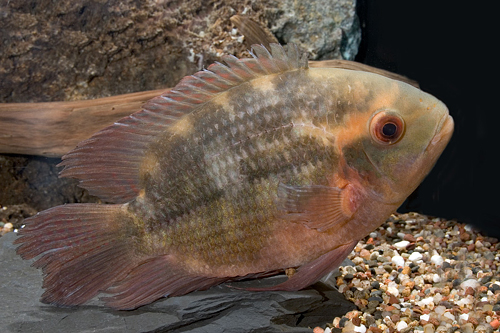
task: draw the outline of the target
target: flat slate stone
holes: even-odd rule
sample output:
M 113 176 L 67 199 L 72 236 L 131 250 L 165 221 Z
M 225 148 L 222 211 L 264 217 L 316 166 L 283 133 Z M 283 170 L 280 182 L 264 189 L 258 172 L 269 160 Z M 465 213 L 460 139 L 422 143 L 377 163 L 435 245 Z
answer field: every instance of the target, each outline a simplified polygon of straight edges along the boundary
M 12 243 L 16 237 L 16 233 L 10 233 L 0 238 L 0 307 L 1 311 L 0 332 L 101 332 L 105 333 L 124 332 L 248 332 L 311 332 L 311 328 L 324 325 L 356 307 L 328 284 L 318 283 L 310 288 L 296 292 L 251 292 L 233 288 L 227 285 L 220 285 L 205 291 L 195 292 L 180 297 L 166 298 L 132 311 L 117 311 L 104 307 L 100 301 L 96 299 L 83 306 L 72 308 L 60 308 L 38 302 L 42 292 L 42 275 L 40 270 L 30 267 L 31 261 L 24 261 L 15 252 L 15 247 Z M 244 287 L 259 287 L 275 284 L 287 278 L 283 276 L 275 276 L 270 278 L 232 283 L 231 286 Z

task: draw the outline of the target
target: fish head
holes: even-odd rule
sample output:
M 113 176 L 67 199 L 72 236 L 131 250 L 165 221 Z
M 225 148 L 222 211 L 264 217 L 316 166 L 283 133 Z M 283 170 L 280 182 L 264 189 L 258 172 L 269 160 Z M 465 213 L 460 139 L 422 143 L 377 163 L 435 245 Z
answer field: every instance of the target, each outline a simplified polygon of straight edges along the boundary
M 380 181 L 371 182 L 378 188 L 372 188 L 390 202 L 396 202 L 403 201 L 423 180 L 431 170 L 452 136 L 454 124 L 445 104 L 434 97 L 406 84 L 398 84 L 400 97 L 391 105 L 375 110 L 366 125 L 367 134 L 363 141 L 363 150 L 369 162 L 373 166 L 375 177 L 380 177 Z
M 364 179 L 363 187 L 373 193 L 386 203 L 398 204 L 403 202 L 416 188 L 430 171 L 445 148 L 453 133 L 454 123 L 445 104 L 433 96 L 405 83 L 384 78 L 375 78 L 374 82 L 364 84 L 365 89 L 369 89 L 370 93 L 364 94 L 363 102 L 357 103 L 353 112 L 356 116 L 349 119 L 359 124 L 356 142 L 341 148 L 344 159 L 348 166 Z

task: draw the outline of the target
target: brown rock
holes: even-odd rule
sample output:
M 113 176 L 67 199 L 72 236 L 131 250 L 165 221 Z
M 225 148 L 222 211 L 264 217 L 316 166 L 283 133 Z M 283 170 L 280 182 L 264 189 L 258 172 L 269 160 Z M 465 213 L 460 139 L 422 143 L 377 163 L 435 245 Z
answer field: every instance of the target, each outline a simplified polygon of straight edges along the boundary
M 360 252 L 359 256 L 364 259 L 369 259 L 371 254 L 369 250 L 364 249 L 363 248 Z
M 389 304 L 399 304 L 399 299 L 393 295 L 390 295 L 389 300 Z
M 496 318 L 494 319 L 489 323 L 492 328 L 496 330 L 497 329 L 500 327 L 500 321 Z
M 368 304 L 368 300 L 364 299 L 356 299 L 355 298 L 354 303 L 358 308 L 358 309 L 362 310 L 366 308 Z
M 0 204 L 9 208 L 2 216 L 9 220 L 13 219 L 17 222 L 21 223 L 24 218 L 32 215 L 38 211 L 45 209 L 61 204 L 79 201 L 86 202 L 98 202 L 98 199 L 90 196 L 88 192 L 76 186 L 78 182 L 72 179 L 58 178 L 58 169 L 55 165 L 61 160 L 36 157 L 32 158 L 24 156 L 6 156 L 0 155 L 0 194 Z M 20 225 L 14 223 L 15 227 Z
M 391 316 L 391 320 L 395 323 L 399 321 L 400 319 L 400 315 L 398 314 L 394 314 Z
M 411 289 L 409 287 L 405 287 L 402 292 L 403 293 L 401 293 L 403 297 L 407 298 L 409 297 L 411 293 Z
M 439 327 L 440 321 L 437 319 L 432 317 L 429 319 L 429 323 L 430 323 L 437 327 L 438 325 Z
M 489 289 L 485 286 L 480 286 L 478 290 L 478 292 L 482 293 L 486 293 L 488 290 Z
M 465 291 L 465 295 L 474 295 L 475 292 L 473 288 L 471 287 L 467 287 L 467 289 Z
M 405 234 L 404 238 L 403 239 L 408 241 L 411 242 L 416 242 L 416 238 L 411 234 Z
M 448 286 L 446 286 L 442 288 L 441 293 L 444 296 L 448 296 L 450 293 L 450 287 Z
M 460 239 L 464 242 L 468 241 L 469 239 L 470 241 L 470 236 L 469 232 L 466 231 L 464 227 L 460 227 L 459 232 L 460 230 Z

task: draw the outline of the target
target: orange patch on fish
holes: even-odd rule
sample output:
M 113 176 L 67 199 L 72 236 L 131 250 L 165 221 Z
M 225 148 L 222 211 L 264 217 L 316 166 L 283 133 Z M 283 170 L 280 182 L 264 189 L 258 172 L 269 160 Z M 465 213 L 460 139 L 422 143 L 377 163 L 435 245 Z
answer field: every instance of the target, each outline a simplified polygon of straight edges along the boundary
M 298 135 L 316 139 L 323 143 L 325 146 L 332 145 L 335 140 L 335 134 L 331 133 L 328 125 L 324 124 L 315 125 L 310 121 L 305 121 L 301 119 L 293 120 L 291 125 L 293 126 L 294 130 Z
M 350 145 L 359 140 L 367 135 L 368 131 L 368 123 L 372 116 L 373 112 L 366 112 L 368 113 L 352 114 L 347 116 L 347 119 L 344 120 L 341 126 L 334 130 L 332 134 L 335 138 L 335 145 L 339 154 L 343 147 Z

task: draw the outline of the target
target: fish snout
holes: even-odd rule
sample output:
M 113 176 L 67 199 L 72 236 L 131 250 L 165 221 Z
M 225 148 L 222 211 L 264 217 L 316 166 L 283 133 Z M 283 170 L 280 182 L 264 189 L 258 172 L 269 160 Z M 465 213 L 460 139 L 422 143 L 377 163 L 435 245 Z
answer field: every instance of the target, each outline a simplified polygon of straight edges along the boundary
M 448 113 L 442 117 L 438 125 L 436 132 L 434 136 L 431 140 L 426 150 L 427 152 L 436 151 L 440 153 L 445 147 L 449 141 L 453 133 L 454 129 L 454 122 L 452 117 Z

